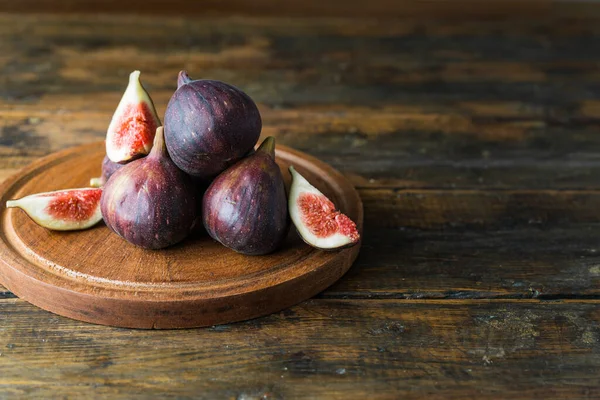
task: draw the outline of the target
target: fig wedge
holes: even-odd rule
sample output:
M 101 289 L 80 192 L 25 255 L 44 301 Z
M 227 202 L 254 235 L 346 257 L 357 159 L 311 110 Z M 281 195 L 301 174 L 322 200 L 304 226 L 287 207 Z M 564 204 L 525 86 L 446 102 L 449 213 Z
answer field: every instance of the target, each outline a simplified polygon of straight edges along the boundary
M 130 75 L 128 85 L 108 127 L 106 138 L 106 154 L 113 163 L 125 163 L 148 154 L 152 146 L 156 130 L 161 124 L 152 101 L 149 95 L 140 82 L 140 71 L 133 71 Z
M 290 166 L 289 170 L 292 176 L 292 181 L 288 201 L 289 214 L 301 238 L 308 244 L 316 248 L 327 250 L 333 250 L 352 246 L 358 243 L 360 237 L 355 223 L 347 216 L 336 210 L 335 205 L 321 192 L 313 186 L 300 174 L 296 171 L 294 167 Z
M 100 201 L 102 189 L 98 188 L 80 188 L 40 193 L 27 196 L 19 199 L 6 201 L 6 208 L 20 208 L 35 222 L 39 225 L 49 229 L 62 231 L 87 229 L 102 220 Z

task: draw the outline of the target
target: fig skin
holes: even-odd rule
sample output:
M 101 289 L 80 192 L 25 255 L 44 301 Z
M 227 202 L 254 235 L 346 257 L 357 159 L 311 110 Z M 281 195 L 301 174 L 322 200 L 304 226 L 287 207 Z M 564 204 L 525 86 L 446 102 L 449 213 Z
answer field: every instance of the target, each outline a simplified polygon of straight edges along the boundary
M 102 163 L 102 178 L 103 176 L 105 182 L 118 170 L 122 167 L 123 167 L 123 164 L 113 162 L 107 157 L 109 156 L 105 156 Z
M 255 153 L 243 159 L 219 175 L 208 188 L 203 199 L 202 215 L 204 226 L 211 237 L 235 251 L 247 255 L 261 255 L 271 253 L 279 247 L 287 235 L 289 227 L 289 219 L 284 181 L 274 157 L 274 139 L 269 136 Z
M 196 205 L 197 209 L 198 222 L 193 229 L 193 233 L 199 235 L 206 235 L 205 229 L 201 220 L 202 210 L 202 203 L 203 197 L 209 186 L 211 182 L 207 182 L 196 177 L 190 176 L 196 193 L 197 201 Z
M 101 211 L 107 226 L 124 239 L 140 247 L 151 249 L 159 249 L 178 243 L 189 235 L 197 221 L 197 192 L 190 178 L 170 160 L 164 142 L 163 130 L 160 126 L 156 132 L 153 148 L 148 156 L 128 163 L 114 173 L 105 185 L 101 199 Z
M 243 157 L 257 143 L 262 127 L 262 121 L 257 107 L 250 97 L 239 89 L 226 83 L 213 80 L 191 80 L 185 71 L 181 71 L 178 78 L 178 88 L 169 101 L 164 118 L 165 139 L 170 157 L 177 166 L 190 175 L 209 181 Z
M 103 186 L 114 173 L 125 164 L 116 163 L 110 160 L 106 154 L 102 162 L 102 168 L 101 166 L 102 173 L 101 177 L 97 178 L 92 178 L 90 181 L 90 185 L 93 187 L 99 187 Z

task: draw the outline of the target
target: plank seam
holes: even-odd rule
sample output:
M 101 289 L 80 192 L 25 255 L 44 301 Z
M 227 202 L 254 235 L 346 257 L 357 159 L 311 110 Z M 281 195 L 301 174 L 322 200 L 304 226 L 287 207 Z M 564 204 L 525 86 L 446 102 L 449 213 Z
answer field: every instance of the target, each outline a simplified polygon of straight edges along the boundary
M 535 291 L 525 294 L 486 295 L 475 292 L 466 293 L 464 292 L 448 293 L 354 293 L 322 293 L 314 297 L 314 299 L 351 300 L 450 300 L 530 300 L 532 299 L 544 301 L 577 300 L 600 300 L 600 294 L 542 294 Z

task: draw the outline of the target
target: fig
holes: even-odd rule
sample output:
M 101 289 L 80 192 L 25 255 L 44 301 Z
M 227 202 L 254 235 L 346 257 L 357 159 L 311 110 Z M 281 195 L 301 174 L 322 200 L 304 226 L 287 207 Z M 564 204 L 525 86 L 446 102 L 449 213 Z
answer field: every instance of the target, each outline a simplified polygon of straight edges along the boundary
M 102 218 L 100 206 L 100 200 L 103 189 L 95 188 L 80 188 L 40 193 L 27 196 L 19 199 L 6 201 L 6 208 L 20 208 L 37 224 L 48 229 L 65 231 L 70 230 L 80 230 L 88 228 L 99 222 Z
M 269 136 L 261 145 L 255 153 L 243 159 L 220 174 L 210 185 L 203 198 L 202 214 L 204 226 L 211 237 L 226 246 L 240 253 L 250 255 L 260 255 L 269 253 L 278 248 L 288 233 L 289 221 L 284 181 L 274 156 L 275 139 Z
M 148 156 L 131 162 L 118 169 L 105 184 L 100 203 L 105 222 L 109 228 L 126 240 L 140 247 L 151 249 L 164 248 L 179 242 L 189 235 L 197 221 L 197 201 L 196 190 L 189 176 L 179 169 L 169 158 L 164 141 L 163 127 L 159 127 L 156 132 L 153 147 Z
M 191 80 L 185 71 L 180 71 L 178 79 L 178 88 L 168 103 L 164 119 L 165 139 L 169 153 L 173 161 L 180 169 L 193 176 L 209 181 L 239 160 L 257 144 L 262 126 L 262 122 L 258 109 L 252 99 L 238 88 L 220 81 L 210 80 Z
M 302 239 L 308 244 L 319 249 L 331 250 L 353 246 L 358 243 L 360 237 L 355 223 L 347 216 L 336 210 L 335 205 L 321 192 L 311 184 L 290 165 L 289 169 L 292 176 L 292 182 L 288 201 L 289 213 L 293 223 Z
M 102 173 L 101 177 L 91 178 L 90 181 L 90 186 L 95 187 L 100 187 L 104 185 L 116 170 L 120 169 L 124 165 L 122 164 L 116 163 L 112 161 L 106 155 L 102 162 Z
M 125 163 L 148 154 L 151 148 L 156 129 L 161 125 L 151 98 L 140 82 L 140 71 L 135 71 L 130 74 L 128 85 L 108 127 L 106 138 L 106 153 L 110 160 L 116 163 Z

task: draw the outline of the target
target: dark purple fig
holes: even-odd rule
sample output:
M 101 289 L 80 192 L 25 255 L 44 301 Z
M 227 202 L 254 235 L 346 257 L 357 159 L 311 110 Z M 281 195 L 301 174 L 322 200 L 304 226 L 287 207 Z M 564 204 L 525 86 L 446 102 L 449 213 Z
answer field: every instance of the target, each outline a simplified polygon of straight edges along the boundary
M 144 158 L 133 161 L 124 166 L 114 173 L 105 185 L 101 199 L 101 209 L 104 220 L 111 229 L 126 240 L 141 247 L 153 249 L 163 248 L 179 242 L 189 235 L 197 220 L 197 203 L 196 190 L 189 176 L 179 169 L 169 158 L 164 141 L 163 128 L 159 127 L 156 131 L 153 147 L 149 155 Z
M 279 168 L 274 159 L 274 138 L 268 137 L 255 153 L 243 159 L 219 175 L 212 183 L 204 195 L 202 211 L 204 226 L 211 237 L 226 246 L 242 254 L 259 255 L 270 253 L 279 247 L 287 234 L 289 222 L 284 182 Z
M 206 182 L 206 181 L 196 177 L 190 176 L 194 186 L 197 198 L 197 213 L 199 220 L 201 215 L 202 209 L 202 201 L 204 194 L 208 188 L 211 182 Z M 194 233 L 206 233 L 203 225 L 200 220 L 196 225 L 194 229 Z
M 102 162 L 102 168 L 101 166 L 102 173 L 100 177 L 90 179 L 90 186 L 95 187 L 99 187 L 103 186 L 114 173 L 124 165 L 124 164 L 115 163 L 108 158 L 108 156 L 105 156 Z
M 164 123 L 166 144 L 172 160 L 179 168 L 191 175 L 208 181 L 242 158 L 257 142 L 262 126 L 260 114 L 253 100 L 238 88 L 223 82 L 211 80 L 191 80 L 185 71 L 181 71 L 178 80 L 178 88 L 169 101 L 165 114 Z

